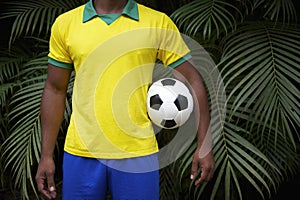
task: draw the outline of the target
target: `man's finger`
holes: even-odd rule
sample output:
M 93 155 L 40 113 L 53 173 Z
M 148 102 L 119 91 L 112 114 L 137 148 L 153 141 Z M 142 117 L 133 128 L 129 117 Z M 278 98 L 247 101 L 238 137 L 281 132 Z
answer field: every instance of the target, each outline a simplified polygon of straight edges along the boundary
M 56 191 L 54 179 L 54 175 L 51 175 L 47 177 L 47 188 L 48 194 L 49 194 L 51 198 L 56 198 Z
M 37 184 L 39 192 L 40 192 L 46 197 L 49 199 L 52 199 L 51 194 L 50 196 L 49 191 L 47 187 L 46 186 L 46 179 L 41 177 L 38 177 L 37 175 L 36 180 Z
M 198 169 L 198 163 L 195 161 L 192 162 L 191 174 L 190 179 L 192 180 L 196 177 Z
M 202 169 L 199 179 L 195 181 L 195 185 L 199 185 L 201 183 L 206 182 L 212 179 L 214 173 L 214 169 L 208 168 L 202 168 Z
M 36 179 L 38 190 L 41 192 L 44 188 L 44 183 L 45 183 L 43 178 L 42 178 L 38 176 L 37 175 Z
M 196 180 L 195 183 L 196 186 L 200 184 L 201 183 L 203 183 L 207 178 L 207 174 L 208 176 L 207 171 L 207 169 L 206 171 L 203 167 L 202 170 L 200 174 L 198 175 L 200 176 L 199 179 Z

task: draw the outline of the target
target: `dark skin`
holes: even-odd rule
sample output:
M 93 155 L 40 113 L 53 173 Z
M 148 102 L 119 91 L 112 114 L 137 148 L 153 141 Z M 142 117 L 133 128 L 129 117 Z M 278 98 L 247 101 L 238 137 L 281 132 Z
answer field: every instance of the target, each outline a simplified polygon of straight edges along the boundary
M 41 160 L 40 160 L 36 176 L 36 180 L 39 191 L 46 197 L 49 199 L 56 199 L 56 192 L 54 178 L 55 168 L 55 164 L 53 158 L 53 154 L 57 137 L 61 123 L 62 122 L 65 109 L 66 93 L 71 72 L 71 70 L 60 68 L 54 66 L 49 64 L 48 69 L 48 75 L 43 93 L 41 105 L 42 145 L 41 154 Z
M 63 119 L 65 108 L 66 93 L 71 73 L 71 70 L 57 67 L 50 64 L 48 66 L 48 74 L 43 93 L 41 105 L 42 142 L 41 157 L 36 175 L 36 180 L 39 191 L 48 199 L 55 199 L 57 194 L 54 181 L 55 165 L 53 158 L 53 154 L 60 126 Z M 173 70 L 174 74 L 178 79 L 186 81 L 191 87 L 194 97 L 198 102 L 197 113 L 201 113 L 201 120 L 199 120 L 197 135 L 198 141 L 198 147 L 195 152 L 193 157 L 191 173 L 191 179 L 195 180 L 195 185 L 208 181 L 213 177 L 215 163 L 211 149 L 211 144 L 209 128 L 209 107 L 206 93 L 202 79 L 198 72 L 190 62 L 184 62 Z M 121 13 L 128 0 L 94 0 L 94 6 L 98 14 Z M 201 173 L 199 177 L 197 177 L 197 172 L 201 167 Z M 205 140 L 208 136 L 209 140 Z M 203 146 L 205 150 L 203 154 Z
M 211 138 L 211 134 L 209 130 L 210 119 L 209 110 L 208 100 L 203 82 L 201 77 L 197 69 L 193 66 L 191 61 L 187 61 L 176 67 L 173 71 L 173 75 L 180 80 L 185 81 L 189 84 L 193 93 L 193 97 L 198 101 L 196 109 L 196 117 L 198 122 L 197 139 L 197 148 L 194 153 L 192 163 L 191 175 L 190 178 L 195 181 L 196 186 L 201 183 L 206 182 L 212 179 L 214 172 L 214 168 L 215 164 L 213 155 L 212 150 Z M 197 173 L 200 168 L 202 173 L 197 178 Z

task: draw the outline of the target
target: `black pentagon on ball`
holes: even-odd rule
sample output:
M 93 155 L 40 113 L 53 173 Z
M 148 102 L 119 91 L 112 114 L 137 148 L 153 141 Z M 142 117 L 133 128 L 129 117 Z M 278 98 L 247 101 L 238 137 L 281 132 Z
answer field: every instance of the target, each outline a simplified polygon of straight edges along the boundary
M 174 102 L 174 103 L 179 111 L 180 111 L 184 110 L 188 108 L 188 101 L 187 97 L 186 97 L 182 95 L 178 95 L 178 96 Z
M 161 82 L 163 86 L 168 86 L 166 85 L 174 86 L 176 82 L 176 80 L 172 79 L 165 78 L 167 79 L 163 79 Z
M 157 94 L 155 95 L 154 95 L 150 97 L 150 100 L 149 104 L 150 102 L 150 107 L 156 110 L 159 110 L 161 106 L 163 103 L 163 102 L 158 94 Z
M 163 127 L 170 128 L 175 127 L 176 126 L 176 122 L 173 120 L 162 120 L 162 122 L 160 123 Z

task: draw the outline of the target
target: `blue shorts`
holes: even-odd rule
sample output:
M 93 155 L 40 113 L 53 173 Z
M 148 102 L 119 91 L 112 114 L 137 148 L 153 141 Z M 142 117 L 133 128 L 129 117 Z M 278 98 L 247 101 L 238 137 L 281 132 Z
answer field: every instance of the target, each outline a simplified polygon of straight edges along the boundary
M 134 200 L 159 200 L 159 175 L 157 154 L 142 157 L 126 159 L 113 160 L 86 158 L 72 155 L 65 152 L 63 162 L 63 200 L 105 200 L 108 193 L 111 195 L 113 200 Z

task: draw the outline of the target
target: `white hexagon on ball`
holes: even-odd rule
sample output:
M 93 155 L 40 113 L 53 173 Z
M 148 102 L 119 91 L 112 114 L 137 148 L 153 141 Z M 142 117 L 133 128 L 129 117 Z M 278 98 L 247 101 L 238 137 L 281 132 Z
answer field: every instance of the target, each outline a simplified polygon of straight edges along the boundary
M 185 84 L 178 80 L 173 78 L 163 78 L 153 83 L 149 88 L 147 96 L 147 109 L 149 117 L 153 123 L 162 128 L 167 129 L 173 129 L 178 127 L 184 124 L 189 118 L 193 110 L 193 105 L 194 105 L 192 96 L 188 88 Z

